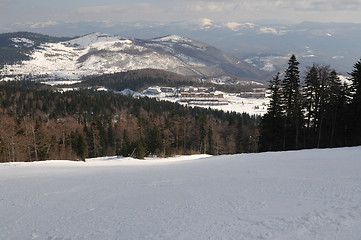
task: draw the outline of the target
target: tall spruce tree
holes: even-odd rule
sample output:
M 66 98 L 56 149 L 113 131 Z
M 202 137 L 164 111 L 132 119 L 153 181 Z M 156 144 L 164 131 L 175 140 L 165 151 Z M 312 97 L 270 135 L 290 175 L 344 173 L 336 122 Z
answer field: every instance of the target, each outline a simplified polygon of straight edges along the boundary
M 208 131 L 208 144 L 207 153 L 211 155 L 215 154 L 214 153 L 214 146 L 213 131 L 211 126 L 209 126 Z
M 283 146 L 284 150 L 293 149 L 300 149 L 300 141 L 301 133 L 303 125 L 302 102 L 302 98 L 300 90 L 300 84 L 299 69 L 298 67 L 299 63 L 297 60 L 295 55 L 292 55 L 288 63 L 288 67 L 285 73 L 284 79 L 281 84 L 282 88 L 282 103 L 284 111 L 285 117 L 283 132 Z
M 315 115 L 315 119 L 317 126 L 317 142 L 316 147 L 318 148 L 322 147 L 326 147 L 327 128 L 326 127 L 327 111 L 330 99 L 330 90 L 331 82 L 330 78 L 331 74 L 331 70 L 329 66 L 327 65 L 325 66 L 319 66 L 318 69 L 319 87 L 318 91 L 319 99 L 319 106 L 317 110 Z
M 156 124 L 149 132 L 147 136 L 146 142 L 149 150 L 150 154 L 156 155 L 160 154 L 163 148 L 162 144 L 162 140 L 161 133 L 158 126 Z
M 351 90 L 353 94 L 351 104 L 351 117 L 350 115 L 351 121 L 351 128 L 352 134 L 354 137 L 352 139 L 352 145 L 360 145 L 361 143 L 361 59 L 356 63 L 354 64 L 354 68 L 352 72 L 350 73 L 352 82 L 352 90 Z
M 346 92 L 347 86 L 342 83 L 335 70 L 332 70 L 329 77 L 330 91 L 329 102 L 327 112 L 327 118 L 326 122 L 328 125 L 329 132 L 327 140 L 329 140 L 328 145 L 330 147 L 334 147 L 343 146 L 340 140 L 344 138 L 344 132 L 343 130 L 346 123 L 347 116 L 346 115 L 346 107 L 347 99 Z
M 242 117 L 238 117 L 237 126 L 236 144 L 236 153 L 242 153 L 243 151 L 242 141 L 243 139 L 243 124 Z
M 315 64 L 311 67 L 309 67 L 306 73 L 304 91 L 304 108 L 306 120 L 306 133 L 305 140 L 306 142 L 305 147 L 309 148 L 314 147 L 327 147 L 340 146 L 340 141 L 343 137 L 343 130 L 345 122 L 345 117 L 346 97 L 346 89 L 339 78 L 335 70 L 332 69 L 328 66 L 322 66 Z
M 270 102 L 268 106 L 267 113 L 262 117 L 260 125 L 259 150 L 260 151 L 275 151 L 283 149 L 283 135 L 282 133 L 284 118 L 281 102 L 281 81 L 279 78 L 279 72 L 270 82 L 269 89 L 271 93 L 270 98 Z
M 305 147 L 308 148 L 313 146 L 313 139 L 315 135 L 315 126 L 316 128 L 315 119 L 315 115 L 318 110 L 319 106 L 319 88 L 320 86 L 318 72 L 318 67 L 315 63 L 313 66 L 308 68 L 306 72 L 304 89 L 304 105 L 306 125 L 307 130 L 306 131 L 305 142 Z

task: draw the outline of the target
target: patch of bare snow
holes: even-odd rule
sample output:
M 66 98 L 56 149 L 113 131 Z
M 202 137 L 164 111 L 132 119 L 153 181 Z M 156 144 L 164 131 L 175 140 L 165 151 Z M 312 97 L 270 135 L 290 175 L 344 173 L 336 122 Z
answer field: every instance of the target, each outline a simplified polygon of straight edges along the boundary
M 11 38 L 11 40 L 15 43 L 21 43 L 25 46 L 28 47 L 30 47 L 34 46 L 35 42 L 29 39 L 25 38 Z

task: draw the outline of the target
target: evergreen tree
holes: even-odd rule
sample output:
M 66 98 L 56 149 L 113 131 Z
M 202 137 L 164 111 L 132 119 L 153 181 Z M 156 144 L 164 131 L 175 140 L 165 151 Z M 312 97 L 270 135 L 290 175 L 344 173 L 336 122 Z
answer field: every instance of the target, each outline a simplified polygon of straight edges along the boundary
M 352 145 L 360 145 L 361 143 L 361 59 L 356 63 L 354 64 L 354 68 L 352 72 L 350 73 L 352 82 L 352 90 L 351 90 L 353 94 L 352 96 L 350 117 L 351 119 L 351 129 L 353 137 L 352 140 Z
M 346 109 L 347 99 L 346 92 L 347 86 L 342 84 L 340 79 L 337 75 L 336 71 L 332 69 L 330 76 L 330 91 L 329 102 L 327 112 L 327 118 L 326 122 L 328 125 L 329 132 L 328 136 L 329 142 L 327 146 L 332 147 L 343 146 L 339 139 L 343 139 L 344 132 L 343 129 L 346 123 L 347 116 Z
M 260 125 L 259 150 L 260 151 L 274 151 L 283 149 L 283 135 L 282 133 L 284 118 L 281 101 L 282 93 L 280 84 L 281 84 L 279 77 L 279 72 L 270 82 L 269 89 L 271 93 L 269 107 L 268 105 L 267 113 L 262 117 Z
M 213 135 L 213 131 L 211 126 L 209 126 L 208 131 L 208 146 L 207 153 L 211 155 L 215 154 L 214 153 L 214 144 Z
M 109 123 L 109 126 L 107 132 L 107 144 L 110 148 L 114 148 L 115 142 L 114 132 L 113 127 L 111 123 Z
M 96 124 L 98 135 L 98 140 L 100 145 L 100 149 L 99 147 L 97 156 L 104 156 L 106 152 L 106 150 L 108 146 L 108 141 L 107 135 L 102 122 L 98 119 L 97 118 Z
M 131 149 L 131 145 L 127 130 L 125 129 L 124 128 L 123 134 L 123 138 L 121 151 L 121 155 L 125 157 L 129 156 L 132 153 L 133 149 Z
M 147 145 L 150 153 L 153 154 L 157 154 L 161 152 L 162 148 L 162 140 L 161 133 L 158 126 L 156 125 L 149 132 L 147 139 Z
M 302 97 L 300 91 L 300 84 L 299 69 L 298 67 L 299 63 L 294 55 L 292 55 L 288 63 L 288 67 L 285 72 L 285 76 L 281 84 L 282 88 L 282 98 L 283 108 L 285 116 L 284 126 L 283 139 L 284 150 L 291 149 L 300 149 L 300 140 L 303 123 L 302 104 Z
M 317 130 L 317 143 L 316 147 L 318 148 L 322 147 L 326 147 L 326 142 L 327 130 L 325 126 L 326 124 L 327 109 L 329 104 L 330 96 L 330 88 L 331 84 L 330 81 L 330 77 L 331 71 L 329 66 L 320 66 L 319 68 L 318 66 L 319 88 L 319 94 L 318 92 L 319 98 L 319 105 L 318 110 L 315 115 L 315 118 Z
M 200 144 L 200 148 L 199 146 L 200 153 L 204 153 L 205 151 L 206 146 L 205 145 L 205 140 L 207 132 L 206 129 L 207 121 L 207 117 L 205 113 L 203 112 L 199 120 L 199 130 Z
M 87 155 L 87 145 L 85 140 L 82 134 L 81 134 L 77 131 L 74 133 L 72 133 L 72 148 L 75 152 L 77 156 L 81 158 L 82 162 L 83 160 L 84 162 Z
M 312 67 L 310 67 L 306 73 L 304 91 L 304 105 L 306 121 L 306 139 L 305 148 L 313 146 L 312 140 L 315 135 L 316 128 L 315 117 L 319 107 L 319 89 L 320 85 L 318 73 L 318 66 L 314 64 Z
M 241 117 L 239 117 L 238 120 L 237 124 L 237 128 L 236 145 L 236 153 L 242 153 L 243 151 L 242 143 L 243 135 L 243 122 Z
M 145 155 L 146 157 L 147 146 L 144 138 L 142 134 L 140 134 L 140 136 L 137 142 L 136 149 L 136 157 L 139 159 L 144 159 Z

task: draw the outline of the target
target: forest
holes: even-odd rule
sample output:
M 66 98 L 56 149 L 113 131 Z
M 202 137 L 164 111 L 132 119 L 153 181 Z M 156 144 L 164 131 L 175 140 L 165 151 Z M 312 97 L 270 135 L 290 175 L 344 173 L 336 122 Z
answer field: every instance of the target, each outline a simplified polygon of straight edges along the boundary
M 361 145 L 361 60 L 356 63 L 350 75 L 350 83 L 342 82 L 335 70 L 326 65 L 324 66 L 316 64 L 307 68 L 303 83 L 301 84 L 299 64 L 294 54 L 289 60 L 287 68 L 282 79 L 279 72 L 270 82 L 269 88 L 270 92 L 270 102 L 267 113 L 263 116 L 260 124 L 259 151 L 276 151 L 315 148 L 328 148 Z
M 130 71 L 99 75 L 100 76 L 89 76 L 83 77 L 82 82 L 74 85 L 74 87 L 92 87 L 101 86 L 116 91 L 121 91 L 128 88 L 136 91 L 140 91 L 152 86 L 177 87 L 188 86 L 214 88 L 220 91 L 231 93 L 238 93 L 242 91 L 252 91 L 252 87 L 258 87 L 259 85 L 248 82 L 245 84 L 235 84 L 237 81 L 237 77 L 233 77 L 233 84 L 215 84 L 208 80 L 201 80 L 194 78 L 184 76 L 174 73 L 162 70 L 152 69 L 142 69 L 140 70 L 134 70 Z
M 0 162 L 56 160 L 83 160 L 94 157 L 119 155 L 135 157 L 141 159 L 151 156 L 159 156 L 168 157 L 173 155 L 203 153 L 215 155 L 256 152 L 338 147 L 361 145 L 361 60 L 356 63 L 350 75 L 350 82 L 342 82 L 335 70 L 326 65 L 313 64 L 307 68 L 302 80 L 296 57 L 293 54 L 284 73 L 277 73 L 269 83 L 270 101 L 267 112 L 263 117 L 232 113 L 194 107 L 187 107 L 179 104 L 147 98 L 135 98 L 111 92 L 100 92 L 93 90 L 88 86 L 100 86 L 107 82 L 107 87 L 114 90 L 129 86 L 137 89 L 146 84 L 184 84 L 188 79 L 181 79 L 177 82 L 178 77 L 161 71 L 157 72 L 148 70 L 91 77 L 78 86 L 80 90 L 65 92 L 60 92 L 55 88 L 29 81 L 0 82 Z
M 196 153 L 221 154 L 228 154 L 257 151 L 257 141 L 259 117 L 198 108 L 185 107 L 178 104 L 147 98 L 138 99 L 110 92 L 102 92 L 86 89 L 61 93 L 50 87 L 29 81 L 0 82 L 0 162 L 56 160 L 82 160 L 86 158 L 115 155 L 130 156 L 142 159 L 148 156 L 171 156 L 177 154 L 192 154 Z

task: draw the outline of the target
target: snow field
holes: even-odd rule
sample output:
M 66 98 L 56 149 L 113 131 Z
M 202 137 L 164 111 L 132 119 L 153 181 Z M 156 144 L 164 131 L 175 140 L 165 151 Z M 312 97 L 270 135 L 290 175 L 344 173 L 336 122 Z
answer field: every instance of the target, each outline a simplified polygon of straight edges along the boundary
M 205 156 L 181 157 L 166 159 L 135 160 L 127 158 L 115 158 L 89 159 L 85 162 L 52 161 L 37 163 L 9 163 L 0 165 L 0 239 L 360 239 L 361 233 L 361 147 L 353 148 L 314 150 L 220 156 L 215 157 Z
M 162 93 L 158 95 L 146 95 L 147 97 L 156 98 L 160 100 L 174 102 L 178 102 L 179 104 L 199 107 L 204 108 L 210 108 L 216 110 L 220 110 L 226 112 L 247 113 L 251 115 L 264 115 L 267 111 L 267 107 L 269 103 L 269 98 L 242 98 L 237 96 L 236 94 L 224 93 L 224 99 L 222 100 L 228 101 L 228 105 L 195 105 L 178 101 L 181 99 L 178 97 L 170 96 L 166 93 Z M 140 93 L 133 92 L 133 94 L 138 94 Z M 156 88 L 158 87 L 153 87 Z

